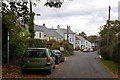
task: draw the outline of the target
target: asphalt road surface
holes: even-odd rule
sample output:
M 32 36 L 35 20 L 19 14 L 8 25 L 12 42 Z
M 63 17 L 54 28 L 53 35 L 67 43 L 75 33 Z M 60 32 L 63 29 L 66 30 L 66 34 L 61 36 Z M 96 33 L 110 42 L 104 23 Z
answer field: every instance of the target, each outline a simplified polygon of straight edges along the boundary
M 64 63 L 59 64 L 58 68 L 57 66 L 56 68 L 51 75 L 47 76 L 49 78 L 113 78 L 112 74 L 108 71 L 106 69 L 103 64 L 99 61 L 99 57 L 97 53 L 93 52 L 83 52 L 85 53 L 81 52 L 80 52 L 76 53 L 76 54 L 77 55 L 69 57 Z

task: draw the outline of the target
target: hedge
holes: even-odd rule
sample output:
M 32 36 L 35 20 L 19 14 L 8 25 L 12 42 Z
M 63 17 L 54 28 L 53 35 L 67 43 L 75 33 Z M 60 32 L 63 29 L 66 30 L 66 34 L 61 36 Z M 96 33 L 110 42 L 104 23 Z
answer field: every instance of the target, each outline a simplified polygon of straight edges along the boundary
M 27 39 L 27 47 L 30 48 L 46 48 L 47 46 L 47 40 L 35 39 Z
M 105 60 L 109 60 L 109 59 L 114 61 L 120 63 L 120 41 L 113 44 L 109 45 L 107 45 L 105 46 L 100 48 L 100 54 Z

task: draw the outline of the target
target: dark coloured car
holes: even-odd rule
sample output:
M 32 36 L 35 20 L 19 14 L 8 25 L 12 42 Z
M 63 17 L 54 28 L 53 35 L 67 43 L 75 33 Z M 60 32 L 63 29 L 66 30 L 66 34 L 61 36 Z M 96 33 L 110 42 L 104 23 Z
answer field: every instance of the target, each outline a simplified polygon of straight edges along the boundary
M 55 63 L 58 64 L 61 62 L 64 62 L 65 61 L 64 56 L 65 55 L 58 50 L 51 50 L 52 52 L 55 56 Z
M 56 68 L 55 67 L 55 58 L 52 54 L 50 50 L 45 48 L 28 48 L 23 55 L 21 61 L 22 61 L 21 64 L 22 71 L 23 73 L 27 71 L 25 70 L 47 70 L 50 75 L 52 73 L 52 69 Z

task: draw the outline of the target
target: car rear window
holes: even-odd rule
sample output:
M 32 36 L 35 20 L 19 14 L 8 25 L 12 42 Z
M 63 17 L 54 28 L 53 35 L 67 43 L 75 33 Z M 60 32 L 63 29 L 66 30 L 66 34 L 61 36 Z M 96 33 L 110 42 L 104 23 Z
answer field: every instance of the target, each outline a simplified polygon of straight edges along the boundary
M 50 51 L 54 54 L 60 54 L 60 50 L 59 52 L 54 50 Z
M 26 57 L 32 57 L 36 58 L 43 57 L 47 57 L 47 53 L 45 49 L 27 49 L 23 56 Z

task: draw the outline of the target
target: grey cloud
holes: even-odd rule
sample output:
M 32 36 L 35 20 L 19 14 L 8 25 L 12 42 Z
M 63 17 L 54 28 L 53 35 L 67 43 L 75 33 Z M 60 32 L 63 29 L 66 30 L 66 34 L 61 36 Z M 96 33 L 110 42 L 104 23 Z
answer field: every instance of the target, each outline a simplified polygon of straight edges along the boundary
M 85 31 L 88 34 L 92 34 L 96 33 L 95 34 L 99 31 L 99 27 L 103 25 L 104 25 L 105 21 L 107 20 L 108 12 L 108 6 L 110 5 L 99 5 L 99 3 L 98 4 L 97 0 L 85 0 L 81 1 L 83 0 L 78 1 L 80 0 L 76 0 L 73 2 L 64 2 L 64 3 L 60 9 L 50 8 L 43 6 L 44 3 L 39 3 L 35 8 L 34 6 L 34 11 L 41 14 L 42 15 L 38 17 L 37 15 L 35 18 L 37 20 L 41 20 L 39 21 L 44 22 L 51 26 L 57 26 L 59 24 L 63 25 L 64 24 L 71 24 L 74 28 L 75 32 Z M 115 6 L 112 6 L 111 15 L 111 19 L 117 19 L 117 6 L 113 5 Z M 104 3 L 104 0 L 102 0 L 98 2 L 101 2 L 100 4 Z M 75 22 L 76 20 L 77 18 L 77 22 Z M 84 28 L 81 27 L 84 26 Z M 74 26 L 75 24 L 75 28 Z M 116 1 L 117 3 L 117 0 Z

